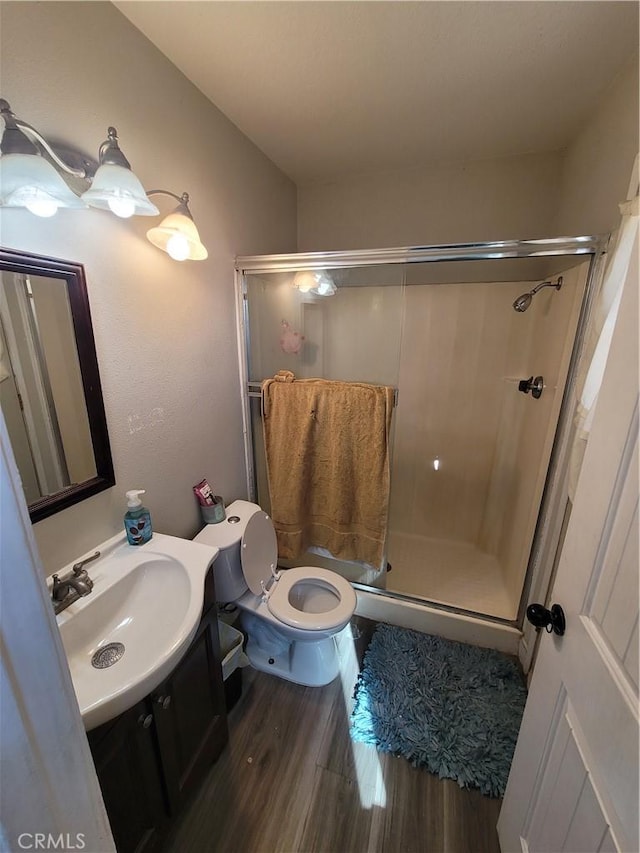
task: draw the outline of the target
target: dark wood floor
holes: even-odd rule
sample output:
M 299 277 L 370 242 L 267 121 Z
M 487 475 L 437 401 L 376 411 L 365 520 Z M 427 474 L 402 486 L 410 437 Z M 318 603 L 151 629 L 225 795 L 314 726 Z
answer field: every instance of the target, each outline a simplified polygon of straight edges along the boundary
M 455 781 L 443 781 L 425 771 L 413 768 L 406 760 L 377 752 L 374 748 L 349 740 L 348 722 L 356 674 L 374 624 L 366 620 L 354 620 L 355 647 L 346 646 L 343 675 L 325 688 L 306 688 L 245 668 L 243 696 L 229 716 L 230 742 L 198 792 L 178 820 L 165 847 L 166 853 L 335 853 L 446 853 L 500 853 L 495 829 L 501 801 L 482 796 L 479 792 L 460 789 Z

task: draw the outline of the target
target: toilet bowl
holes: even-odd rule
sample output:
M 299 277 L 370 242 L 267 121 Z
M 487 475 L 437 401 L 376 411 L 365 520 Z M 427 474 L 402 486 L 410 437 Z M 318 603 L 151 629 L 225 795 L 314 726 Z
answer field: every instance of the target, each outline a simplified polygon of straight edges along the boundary
M 256 668 L 307 686 L 319 686 L 329 683 L 338 675 L 339 667 L 336 638 L 349 623 L 356 606 L 356 595 L 350 583 L 336 573 L 318 567 L 301 567 L 285 570 L 277 570 L 277 543 L 274 527 L 269 517 L 254 503 L 238 500 L 226 507 L 226 519 L 218 524 L 208 524 L 194 539 L 219 548 L 213 569 L 217 601 L 221 603 L 235 602 L 241 611 L 241 624 L 248 637 L 246 652 L 252 665 Z

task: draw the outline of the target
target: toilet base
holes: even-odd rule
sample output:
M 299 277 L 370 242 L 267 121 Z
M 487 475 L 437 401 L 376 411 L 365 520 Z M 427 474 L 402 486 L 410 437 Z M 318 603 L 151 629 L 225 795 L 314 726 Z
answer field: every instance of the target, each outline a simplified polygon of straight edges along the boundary
M 339 659 L 335 636 L 310 642 L 292 641 L 287 648 L 278 650 L 265 650 L 250 635 L 245 649 L 251 665 L 256 669 L 275 675 L 289 681 L 306 686 L 323 686 L 333 681 L 339 673 Z

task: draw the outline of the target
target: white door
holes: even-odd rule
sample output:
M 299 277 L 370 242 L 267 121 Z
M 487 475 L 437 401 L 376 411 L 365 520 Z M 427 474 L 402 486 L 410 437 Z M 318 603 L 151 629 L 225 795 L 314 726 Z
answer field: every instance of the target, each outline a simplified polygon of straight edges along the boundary
M 549 853 L 611 851 L 639 852 L 638 823 L 638 259 L 637 237 L 606 369 L 551 600 L 564 608 L 567 623 L 564 637 L 543 634 L 498 827 L 502 853 Z
M 0 850 L 18 853 L 22 850 L 83 850 L 87 853 L 116 853 L 60 634 L 44 579 L 44 572 L 38 552 L 3 416 L 0 410 L 0 582 L 1 600 L 0 639 Z

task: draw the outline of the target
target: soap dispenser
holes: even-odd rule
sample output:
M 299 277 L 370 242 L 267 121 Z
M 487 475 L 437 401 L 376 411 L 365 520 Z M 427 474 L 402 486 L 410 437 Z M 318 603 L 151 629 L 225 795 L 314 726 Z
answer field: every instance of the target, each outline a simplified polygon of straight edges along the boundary
M 126 492 L 128 509 L 124 516 L 124 524 L 128 542 L 131 545 L 141 545 L 149 541 L 152 536 L 152 529 L 151 518 L 149 510 L 143 506 L 139 496 L 144 494 L 146 490 L 131 490 Z

